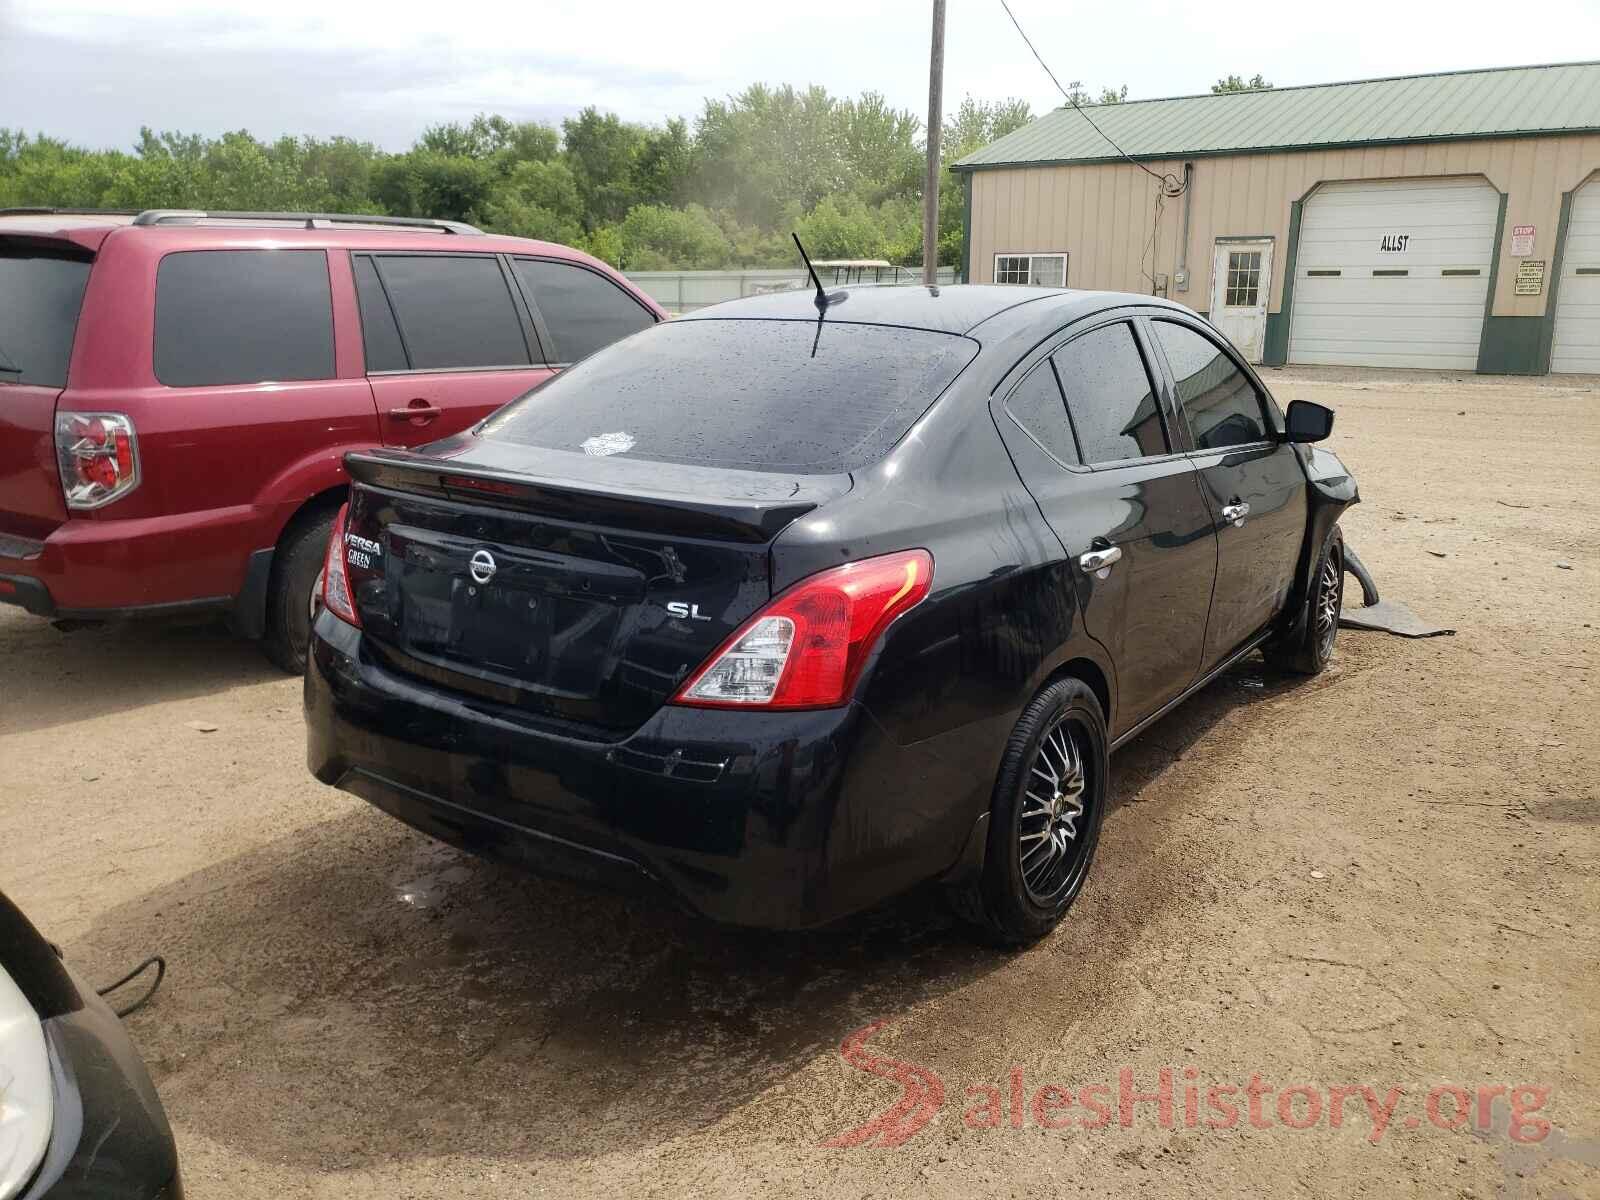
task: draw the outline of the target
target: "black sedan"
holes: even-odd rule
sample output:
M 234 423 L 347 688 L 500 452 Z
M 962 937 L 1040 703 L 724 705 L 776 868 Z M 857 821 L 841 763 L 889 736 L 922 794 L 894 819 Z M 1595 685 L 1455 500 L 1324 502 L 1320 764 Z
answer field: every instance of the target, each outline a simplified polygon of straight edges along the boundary
M 172 1136 L 162 1107 L 145 1068 L 116 1015 L 93 989 L 82 984 L 18 909 L 0 893 L 0 1200 L 181 1200 L 183 1193 Z
M 431 835 L 471 850 L 579 880 L 657 890 L 718 921 L 765 927 L 815 926 L 936 879 L 990 939 L 1019 945 L 1050 931 L 1082 888 L 1104 816 L 1110 752 L 1254 649 L 1293 670 L 1318 672 L 1332 653 L 1343 578 L 1338 516 L 1358 495 L 1336 457 L 1309 445 L 1330 433 L 1330 411 L 1298 401 L 1284 415 L 1256 374 L 1212 327 L 1183 307 L 1142 296 L 974 285 L 773 295 L 719 306 L 652 328 L 596 353 L 464 434 L 418 450 L 349 455 L 352 492 L 329 547 L 305 690 L 311 771 Z

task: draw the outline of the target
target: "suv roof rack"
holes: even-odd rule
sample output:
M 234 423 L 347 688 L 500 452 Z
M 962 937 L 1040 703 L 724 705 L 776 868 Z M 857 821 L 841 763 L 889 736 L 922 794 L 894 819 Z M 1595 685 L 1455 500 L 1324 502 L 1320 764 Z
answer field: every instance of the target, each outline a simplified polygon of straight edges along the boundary
M 318 223 L 372 225 L 465 235 L 482 235 L 483 231 L 467 223 L 449 220 L 367 214 L 287 212 L 211 211 L 172 209 L 150 209 L 137 213 L 132 223 L 137 226 L 198 224 L 203 221 L 280 221 L 300 223 L 309 229 L 316 228 Z
M 0 208 L 0 216 L 41 215 L 123 216 L 134 216 L 138 210 L 42 206 L 16 206 Z

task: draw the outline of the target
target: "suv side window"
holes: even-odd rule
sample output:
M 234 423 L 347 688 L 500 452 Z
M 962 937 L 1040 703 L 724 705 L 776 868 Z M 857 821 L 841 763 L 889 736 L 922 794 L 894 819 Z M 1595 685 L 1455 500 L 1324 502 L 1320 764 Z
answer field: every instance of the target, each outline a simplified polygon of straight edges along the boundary
M 596 272 L 574 264 L 519 257 L 513 261 L 521 284 L 538 308 L 554 343 L 553 359 L 566 364 L 584 358 L 593 351 L 656 323 L 653 315 L 619 287 Z
M 530 365 L 533 359 L 524 330 L 523 321 L 498 258 L 488 254 L 441 255 L 387 254 L 372 256 L 398 328 L 393 342 L 368 282 L 368 296 L 362 298 L 364 337 L 369 347 L 368 371 L 390 369 L 435 370 L 446 369 L 487 369 Z M 394 340 L 399 342 L 407 361 L 398 367 L 374 365 L 393 362 Z M 357 285 L 362 287 L 362 270 L 357 263 Z
M 209 250 L 174 252 L 163 257 L 158 266 L 155 309 L 154 371 L 162 385 L 179 387 L 329 379 L 335 376 L 331 290 L 324 250 Z
M 367 372 L 404 371 L 408 369 L 408 362 L 396 319 L 371 256 L 359 255 L 354 257 L 352 263 L 362 327 Z
M 1269 435 L 1262 401 L 1253 384 L 1227 353 L 1208 338 L 1190 328 L 1171 321 L 1153 320 L 1152 325 L 1175 379 L 1179 407 L 1184 411 L 1197 449 L 1208 450 L 1264 442 Z
M 1130 323 L 1118 322 L 1089 331 L 1056 350 L 1051 356 L 1066 399 L 1066 405 L 1085 465 L 1101 465 L 1170 453 L 1170 448 L 1154 388 Z
M 1050 361 L 1046 359 L 1031 370 L 1008 396 L 1005 405 L 1007 413 L 1054 457 L 1064 464 L 1078 465 L 1081 461 L 1065 407 L 1063 394 Z

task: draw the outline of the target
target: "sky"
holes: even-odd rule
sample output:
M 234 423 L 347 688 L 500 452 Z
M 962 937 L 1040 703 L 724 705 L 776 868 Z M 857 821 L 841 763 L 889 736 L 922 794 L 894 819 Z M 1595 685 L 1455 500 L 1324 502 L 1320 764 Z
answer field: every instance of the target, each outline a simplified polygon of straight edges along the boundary
M 642 123 L 695 115 L 709 99 L 735 93 L 751 82 L 821 84 L 838 95 L 877 90 L 898 106 L 925 116 L 931 0 L 797 0 L 585 0 L 445 0 L 427 5 L 361 0 L 238 5 L 218 0 L 0 0 L 0 126 L 45 133 L 91 147 L 130 147 L 142 126 L 212 135 L 241 127 L 261 137 L 345 134 L 394 150 L 405 149 L 425 126 L 485 112 L 556 122 L 590 104 Z M 1198 93 L 1222 75 L 1262 73 L 1278 86 L 1444 70 L 1600 58 L 1600 0 L 1523 0 L 1512 6 L 1403 0 L 1345 0 L 1331 7 L 1281 0 L 1212 0 L 1208 3 L 1011 0 L 1012 8 L 1059 79 L 1089 89 L 1128 84 L 1130 99 Z M 987 100 L 1023 97 L 1040 113 L 1061 100 L 995 0 L 948 0 L 945 89 L 947 111 L 968 94 Z

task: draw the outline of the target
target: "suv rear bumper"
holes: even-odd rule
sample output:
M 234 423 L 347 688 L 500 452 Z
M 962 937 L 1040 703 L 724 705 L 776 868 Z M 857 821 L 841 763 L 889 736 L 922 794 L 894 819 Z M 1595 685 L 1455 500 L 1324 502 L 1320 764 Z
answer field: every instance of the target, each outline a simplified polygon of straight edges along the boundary
M 663 707 L 637 730 L 614 742 L 593 741 L 531 727 L 525 716 L 420 684 L 384 669 L 362 653 L 362 633 L 323 610 L 314 622 L 305 691 L 309 767 L 318 779 L 351 792 L 429 835 L 479 854 L 606 889 L 654 892 L 721 923 L 767 928 L 804 928 L 832 921 L 944 874 L 960 858 L 975 817 L 972 788 L 961 785 L 973 767 L 925 743 L 902 747 L 857 703 L 841 709 L 780 713 Z
M 181 517 L 120 520 L 67 520 L 41 541 L 0 534 L 0 603 L 10 603 L 43 617 L 88 619 L 180 615 L 192 612 L 227 611 L 252 582 L 252 557 L 238 547 L 275 540 L 262 530 L 268 523 L 256 509 L 243 508 L 222 513 L 185 514 Z

